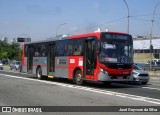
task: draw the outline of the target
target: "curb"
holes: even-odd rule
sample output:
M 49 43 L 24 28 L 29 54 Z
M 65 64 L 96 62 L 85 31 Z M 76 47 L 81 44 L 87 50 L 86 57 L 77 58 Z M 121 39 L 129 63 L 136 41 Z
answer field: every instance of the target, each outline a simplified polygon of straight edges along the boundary
M 150 77 L 150 79 L 159 80 L 160 80 L 160 77 Z

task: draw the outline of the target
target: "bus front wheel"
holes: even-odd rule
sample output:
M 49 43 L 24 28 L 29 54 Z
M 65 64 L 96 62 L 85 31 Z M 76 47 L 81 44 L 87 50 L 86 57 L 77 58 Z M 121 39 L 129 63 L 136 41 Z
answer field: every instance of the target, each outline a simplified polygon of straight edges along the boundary
M 40 80 L 42 79 L 42 71 L 41 67 L 38 67 L 36 73 L 37 78 Z
M 75 73 L 74 78 L 75 83 L 78 85 L 82 85 L 83 83 L 83 79 L 82 72 L 79 70 L 78 69 Z

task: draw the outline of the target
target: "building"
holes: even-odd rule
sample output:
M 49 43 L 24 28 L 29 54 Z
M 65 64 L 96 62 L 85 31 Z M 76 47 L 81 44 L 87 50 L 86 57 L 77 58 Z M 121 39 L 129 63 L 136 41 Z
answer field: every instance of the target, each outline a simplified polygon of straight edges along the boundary
M 3 42 L 8 43 L 8 38 L 6 37 L 2 37 L 2 41 L 5 41 Z
M 16 43 L 17 42 L 16 38 L 13 38 L 11 42 Z
M 133 43 L 134 49 L 134 61 L 137 62 L 142 62 L 146 63 L 148 60 L 153 59 L 155 58 L 160 59 L 160 38 L 156 38 L 158 39 L 152 39 L 152 44 L 153 48 L 152 46 L 150 50 L 150 39 L 134 39 Z

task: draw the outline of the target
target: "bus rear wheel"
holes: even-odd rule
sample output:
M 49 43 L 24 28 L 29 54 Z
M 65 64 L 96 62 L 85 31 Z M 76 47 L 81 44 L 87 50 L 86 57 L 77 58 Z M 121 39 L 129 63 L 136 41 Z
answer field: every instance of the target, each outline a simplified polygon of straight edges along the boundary
M 42 71 L 41 67 L 38 67 L 36 73 L 37 78 L 40 80 L 43 78 L 42 75 Z
M 82 72 L 79 70 L 77 70 L 74 75 L 74 80 L 77 85 L 82 85 L 83 83 L 83 79 Z

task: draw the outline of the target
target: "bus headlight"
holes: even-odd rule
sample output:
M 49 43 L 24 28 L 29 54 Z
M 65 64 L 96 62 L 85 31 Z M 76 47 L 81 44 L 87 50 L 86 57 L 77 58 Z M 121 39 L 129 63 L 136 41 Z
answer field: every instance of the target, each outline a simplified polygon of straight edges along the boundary
M 101 72 L 105 74 L 106 75 L 108 75 L 108 72 L 101 68 L 99 68 Z
M 105 71 L 101 68 L 99 68 L 101 72 Z

